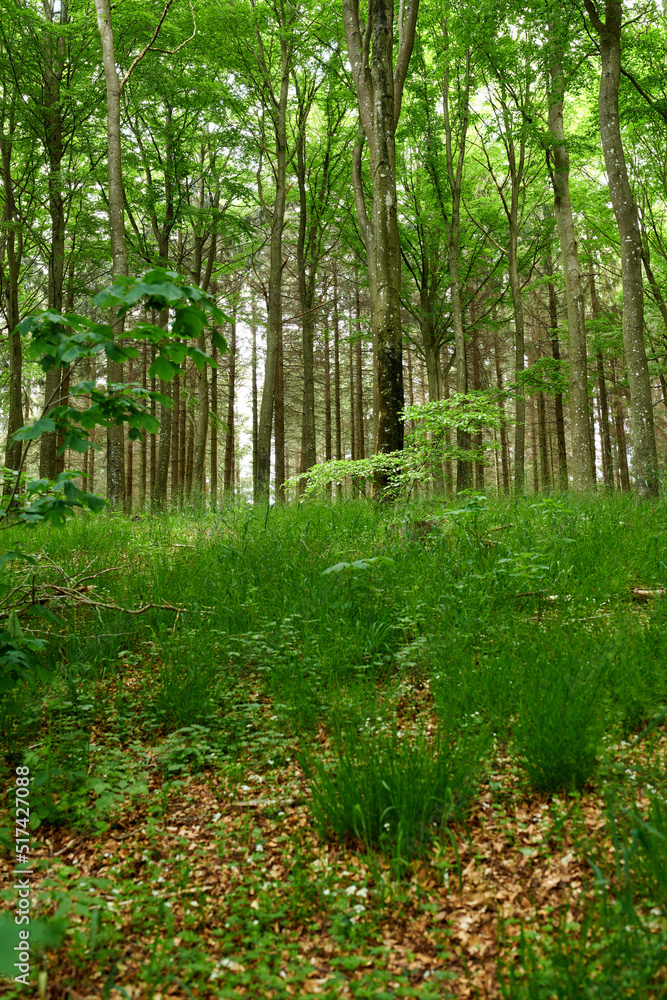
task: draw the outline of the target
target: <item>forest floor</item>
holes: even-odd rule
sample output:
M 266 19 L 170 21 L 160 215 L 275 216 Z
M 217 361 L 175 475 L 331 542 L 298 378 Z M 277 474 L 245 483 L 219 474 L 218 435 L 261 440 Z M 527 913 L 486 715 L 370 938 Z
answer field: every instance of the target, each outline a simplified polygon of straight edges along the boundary
M 46 678 L 33 677 L 0 704 L 5 780 L 13 793 L 18 769 L 30 767 L 32 942 L 30 987 L 0 978 L 0 996 L 56 999 L 349 997 L 660 998 L 667 989 L 664 955 L 667 944 L 667 600 L 667 504 L 639 505 L 629 498 L 549 498 L 512 504 L 473 496 L 450 503 L 421 502 L 397 512 L 358 503 L 271 509 L 231 508 L 217 515 L 80 518 L 60 531 L 22 535 L 40 558 L 35 586 L 64 622 L 47 625 Z M 13 796 L 1 816 L 0 971 L 11 978 L 16 906 Z

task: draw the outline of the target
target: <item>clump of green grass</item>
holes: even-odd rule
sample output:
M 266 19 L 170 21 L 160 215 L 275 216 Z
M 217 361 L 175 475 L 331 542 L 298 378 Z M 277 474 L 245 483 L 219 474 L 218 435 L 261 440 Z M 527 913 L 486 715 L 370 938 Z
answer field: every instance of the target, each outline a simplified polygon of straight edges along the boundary
M 441 732 L 431 739 L 423 731 L 410 735 L 382 724 L 344 733 L 338 730 L 335 741 L 336 749 L 333 768 L 313 758 L 305 762 L 311 783 L 312 798 L 311 809 L 322 834 L 345 843 L 359 843 L 366 848 L 384 850 L 400 865 L 424 854 L 432 840 L 441 835 L 448 822 L 462 819 L 473 797 L 489 738 L 469 735 L 457 743 L 449 742 Z
M 513 733 L 513 743 L 518 760 L 536 791 L 552 794 L 557 792 L 581 790 L 595 773 L 597 757 L 605 727 L 599 671 L 588 665 L 579 666 L 572 662 L 566 647 L 541 657 L 525 672 L 521 700 Z

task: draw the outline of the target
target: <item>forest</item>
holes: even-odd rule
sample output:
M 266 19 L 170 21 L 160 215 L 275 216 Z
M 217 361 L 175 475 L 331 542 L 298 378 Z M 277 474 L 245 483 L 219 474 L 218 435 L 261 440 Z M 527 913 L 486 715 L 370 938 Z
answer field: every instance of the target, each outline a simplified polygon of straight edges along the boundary
M 529 0 L 528 4 L 422 0 L 0 0 L 0 433 L 5 443 L 0 516 L 0 708 L 0 995 L 41 1000 L 346 997 L 659 1000 L 667 989 L 667 161 L 667 13 L 656 0 Z

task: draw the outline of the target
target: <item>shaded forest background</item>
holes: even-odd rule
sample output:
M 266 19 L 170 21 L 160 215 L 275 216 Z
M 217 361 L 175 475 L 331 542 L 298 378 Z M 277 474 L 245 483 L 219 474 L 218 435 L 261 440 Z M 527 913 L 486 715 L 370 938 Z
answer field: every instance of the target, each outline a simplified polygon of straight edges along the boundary
M 65 467 L 87 474 L 87 486 L 127 509 L 243 496 L 284 498 L 304 487 L 291 478 L 326 460 L 365 458 L 403 445 L 402 406 L 474 398 L 482 414 L 472 432 L 450 420 L 431 436 L 440 450 L 425 470 L 420 489 L 538 491 L 569 486 L 658 493 L 658 462 L 665 458 L 667 389 L 666 226 L 667 24 L 659 4 L 473 4 L 427 0 L 402 6 L 267 2 L 108 0 L 3 0 L 0 4 L 1 303 L 0 405 L 8 468 L 18 468 L 22 452 L 10 435 L 50 406 L 69 401 L 70 379 L 132 383 L 168 395 L 171 406 L 151 402 L 162 429 L 138 442 L 97 428 L 90 437 L 99 450 L 59 454 L 58 434 L 45 434 L 27 460 L 27 473 L 53 480 Z M 225 311 L 228 352 L 221 356 L 203 333 L 199 345 L 218 365 L 200 371 L 189 358 L 169 384 L 150 375 L 156 348 L 142 342 L 138 358 L 112 370 L 92 359 L 45 373 L 27 355 L 15 326 L 26 316 L 46 309 L 109 319 L 89 301 L 118 274 L 123 245 L 128 274 L 166 266 L 208 291 Z M 395 115 L 386 162 L 395 172 L 395 193 L 381 196 L 400 235 L 394 270 L 401 312 L 392 329 L 382 318 L 376 263 L 387 237 L 376 214 L 380 178 L 364 127 L 363 95 L 355 73 L 353 16 L 374 92 L 381 40 L 395 77 L 384 84 Z M 614 96 L 607 91 L 616 65 L 620 148 L 627 184 L 608 173 Z M 113 99 L 117 104 L 121 174 L 113 177 Z M 137 312 L 134 318 L 166 325 L 166 317 Z M 381 424 L 391 389 L 390 432 Z

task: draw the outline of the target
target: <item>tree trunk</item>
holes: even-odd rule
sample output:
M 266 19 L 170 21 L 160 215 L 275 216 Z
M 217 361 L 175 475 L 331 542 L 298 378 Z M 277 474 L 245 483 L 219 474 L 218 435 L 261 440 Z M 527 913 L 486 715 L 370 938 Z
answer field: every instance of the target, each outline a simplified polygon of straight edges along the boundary
M 343 459 L 342 438 L 341 404 L 340 352 L 339 321 L 337 285 L 337 274 L 334 267 L 333 319 L 334 357 L 334 415 L 335 447 L 335 457 L 338 461 Z M 340 487 L 338 487 L 338 494 L 340 499 Z
M 365 459 L 364 421 L 363 402 L 362 359 L 361 326 L 359 288 L 357 283 L 355 301 L 355 329 L 356 333 L 355 350 L 355 372 L 356 384 L 355 397 L 356 435 L 357 458 Z
M 110 0 L 95 0 L 98 30 L 101 38 L 107 101 L 107 133 L 109 196 L 108 200 L 113 272 L 114 276 L 128 275 L 128 259 L 125 235 L 120 116 L 121 87 L 116 68 L 115 47 L 111 15 Z M 109 428 L 107 432 L 107 495 L 112 506 L 122 507 L 124 500 L 124 430 L 122 425 Z M 123 380 L 122 364 L 108 360 L 107 365 L 107 380 L 109 384 L 121 384 Z M 123 320 L 114 322 L 113 330 L 115 339 L 119 337 L 123 329 Z M 164 497 L 166 500 L 166 473 L 164 483 Z
M 612 357 L 611 364 L 611 379 L 614 390 L 616 403 L 614 417 L 618 456 L 620 487 L 623 492 L 629 492 L 631 488 L 627 458 L 627 447 L 625 429 L 625 417 L 620 393 L 617 385 L 615 369 L 615 361 Z
M 282 324 L 278 330 L 278 340 L 275 403 L 275 434 L 274 438 L 275 458 L 275 475 L 274 486 L 276 503 L 283 503 L 285 498 L 284 490 L 285 476 L 285 406 L 284 383 L 283 340 Z
M 0 137 L 0 150 L 2 161 L 3 190 L 4 198 L 3 227 L 5 231 L 7 266 L 7 278 L 4 289 L 5 307 L 8 329 L 9 365 L 9 405 L 5 465 L 12 470 L 19 470 L 22 456 L 22 444 L 11 439 L 23 424 L 22 393 L 22 355 L 20 334 L 16 328 L 20 320 L 19 303 L 19 280 L 23 241 L 21 226 L 15 227 L 15 206 L 13 178 L 11 174 L 13 123 L 13 112 L 10 117 L 7 138 Z M 4 485 L 5 492 L 13 490 L 13 483 L 8 480 Z
M 499 399 L 498 403 L 500 420 L 500 436 L 502 471 L 503 491 L 508 495 L 510 491 L 510 481 L 509 444 L 507 432 L 504 393 L 498 334 L 494 330 L 494 355 L 497 387 L 499 392 Z
M 554 401 L 558 448 L 559 486 L 560 490 L 567 490 L 569 485 L 563 402 L 562 393 L 555 393 Z M 549 321 L 552 355 L 555 361 L 560 362 L 560 347 L 557 330 L 558 326 L 558 305 L 555 285 L 549 281 L 548 287 L 550 320 Z M 545 268 L 547 276 L 552 276 L 553 272 L 551 258 L 547 255 L 545 259 Z
M 236 365 L 236 299 L 234 299 L 232 311 L 232 321 L 230 327 L 228 391 L 227 412 L 227 424 L 225 448 L 225 460 L 223 493 L 225 500 L 232 500 L 234 496 L 234 483 L 233 479 L 234 463 L 235 419 Z
M 398 23 L 398 45 L 396 63 L 394 68 L 394 0 L 377 0 L 368 8 L 368 21 L 361 32 L 357 0 L 343 0 L 343 16 L 347 48 L 358 102 L 361 124 L 369 148 L 371 181 L 373 194 L 371 218 L 367 215 L 361 181 L 361 142 L 357 143 L 353 160 L 353 184 L 358 218 L 368 255 L 372 334 L 377 347 L 378 417 L 376 452 L 389 453 L 403 448 L 404 429 L 400 415 L 404 406 L 400 293 L 400 249 L 397 210 L 395 152 L 395 133 L 401 110 L 403 87 L 414 43 L 419 0 L 401 2 Z M 379 476 L 376 485 L 379 490 L 386 485 L 386 477 Z
M 171 454 L 171 505 L 181 505 L 183 498 L 180 491 L 180 470 L 179 466 L 180 448 L 179 436 L 180 426 L 178 418 L 180 407 L 180 389 L 181 375 L 176 375 L 171 384 L 172 388 L 171 394 L 173 402 L 172 425 Z
M 210 484 L 211 506 L 214 511 L 218 506 L 218 367 L 213 367 L 211 373 L 211 421 L 210 444 Z M 213 344 L 212 351 L 212 359 L 217 366 L 218 360 L 218 354 L 217 347 Z
M 197 395 L 197 415 L 195 431 L 193 477 L 193 490 L 196 497 L 202 501 L 205 493 L 205 478 L 206 446 L 209 422 L 209 398 L 208 371 L 206 365 L 200 370 L 196 369 Z M 200 350 L 205 351 L 206 347 L 205 337 L 203 332 L 198 339 L 197 344 Z M 234 303 L 234 314 L 236 310 L 236 303 Z
M 549 107 L 548 122 L 553 144 L 550 150 L 550 170 L 554 193 L 554 209 L 562 257 L 568 320 L 570 413 L 571 431 L 573 487 L 584 491 L 594 486 L 594 463 L 591 458 L 592 446 L 589 411 L 585 318 L 583 292 L 569 186 L 569 152 L 565 140 L 563 121 L 563 108 L 565 84 L 562 63 L 562 38 L 553 19 L 549 27 L 550 77 L 548 88 Z
M 306 188 L 305 135 L 305 120 L 300 122 L 299 137 L 297 143 L 297 175 L 299 191 L 299 227 L 297 243 L 297 270 L 301 313 L 303 385 L 300 472 L 305 472 L 316 464 L 315 405 L 314 366 L 314 314 L 313 310 L 316 269 L 313 261 L 306 261 L 306 244 L 308 212 Z M 307 246 L 312 249 L 315 235 L 311 229 L 318 223 L 314 212 Z M 304 113 L 307 118 L 307 109 Z
M 619 107 L 619 90 L 621 67 L 622 0 L 605 0 L 605 22 L 601 20 L 593 0 L 583 0 L 592 25 L 599 36 L 602 68 L 599 96 L 600 129 L 611 201 L 620 236 L 623 289 L 623 333 L 630 391 L 633 443 L 633 468 L 636 492 L 643 497 L 657 497 L 659 492 L 658 465 L 653 416 L 652 393 L 644 341 L 644 311 L 641 238 L 636 204 L 629 182 L 620 128 Z
M 253 470 L 253 498 L 257 498 L 258 492 L 257 470 L 258 466 L 258 396 L 257 373 L 257 326 L 256 303 L 253 295 L 252 302 L 251 322 L 252 342 L 252 356 L 251 360 L 252 372 L 252 448 Z
M 267 315 L 267 344 L 264 380 L 258 426 L 257 457 L 257 488 L 256 501 L 268 502 L 270 486 L 271 433 L 275 403 L 279 345 L 282 336 L 281 297 L 283 260 L 282 243 L 287 187 L 286 175 L 287 155 L 287 130 L 286 125 L 289 84 L 293 50 L 292 44 L 285 37 L 281 41 L 281 82 L 279 96 L 271 102 L 271 115 L 274 128 L 276 149 L 274 163 L 275 196 L 273 205 L 270 241 L 270 264 Z M 265 78 L 271 79 L 261 49 L 261 57 Z M 284 464 L 282 474 L 284 482 Z

